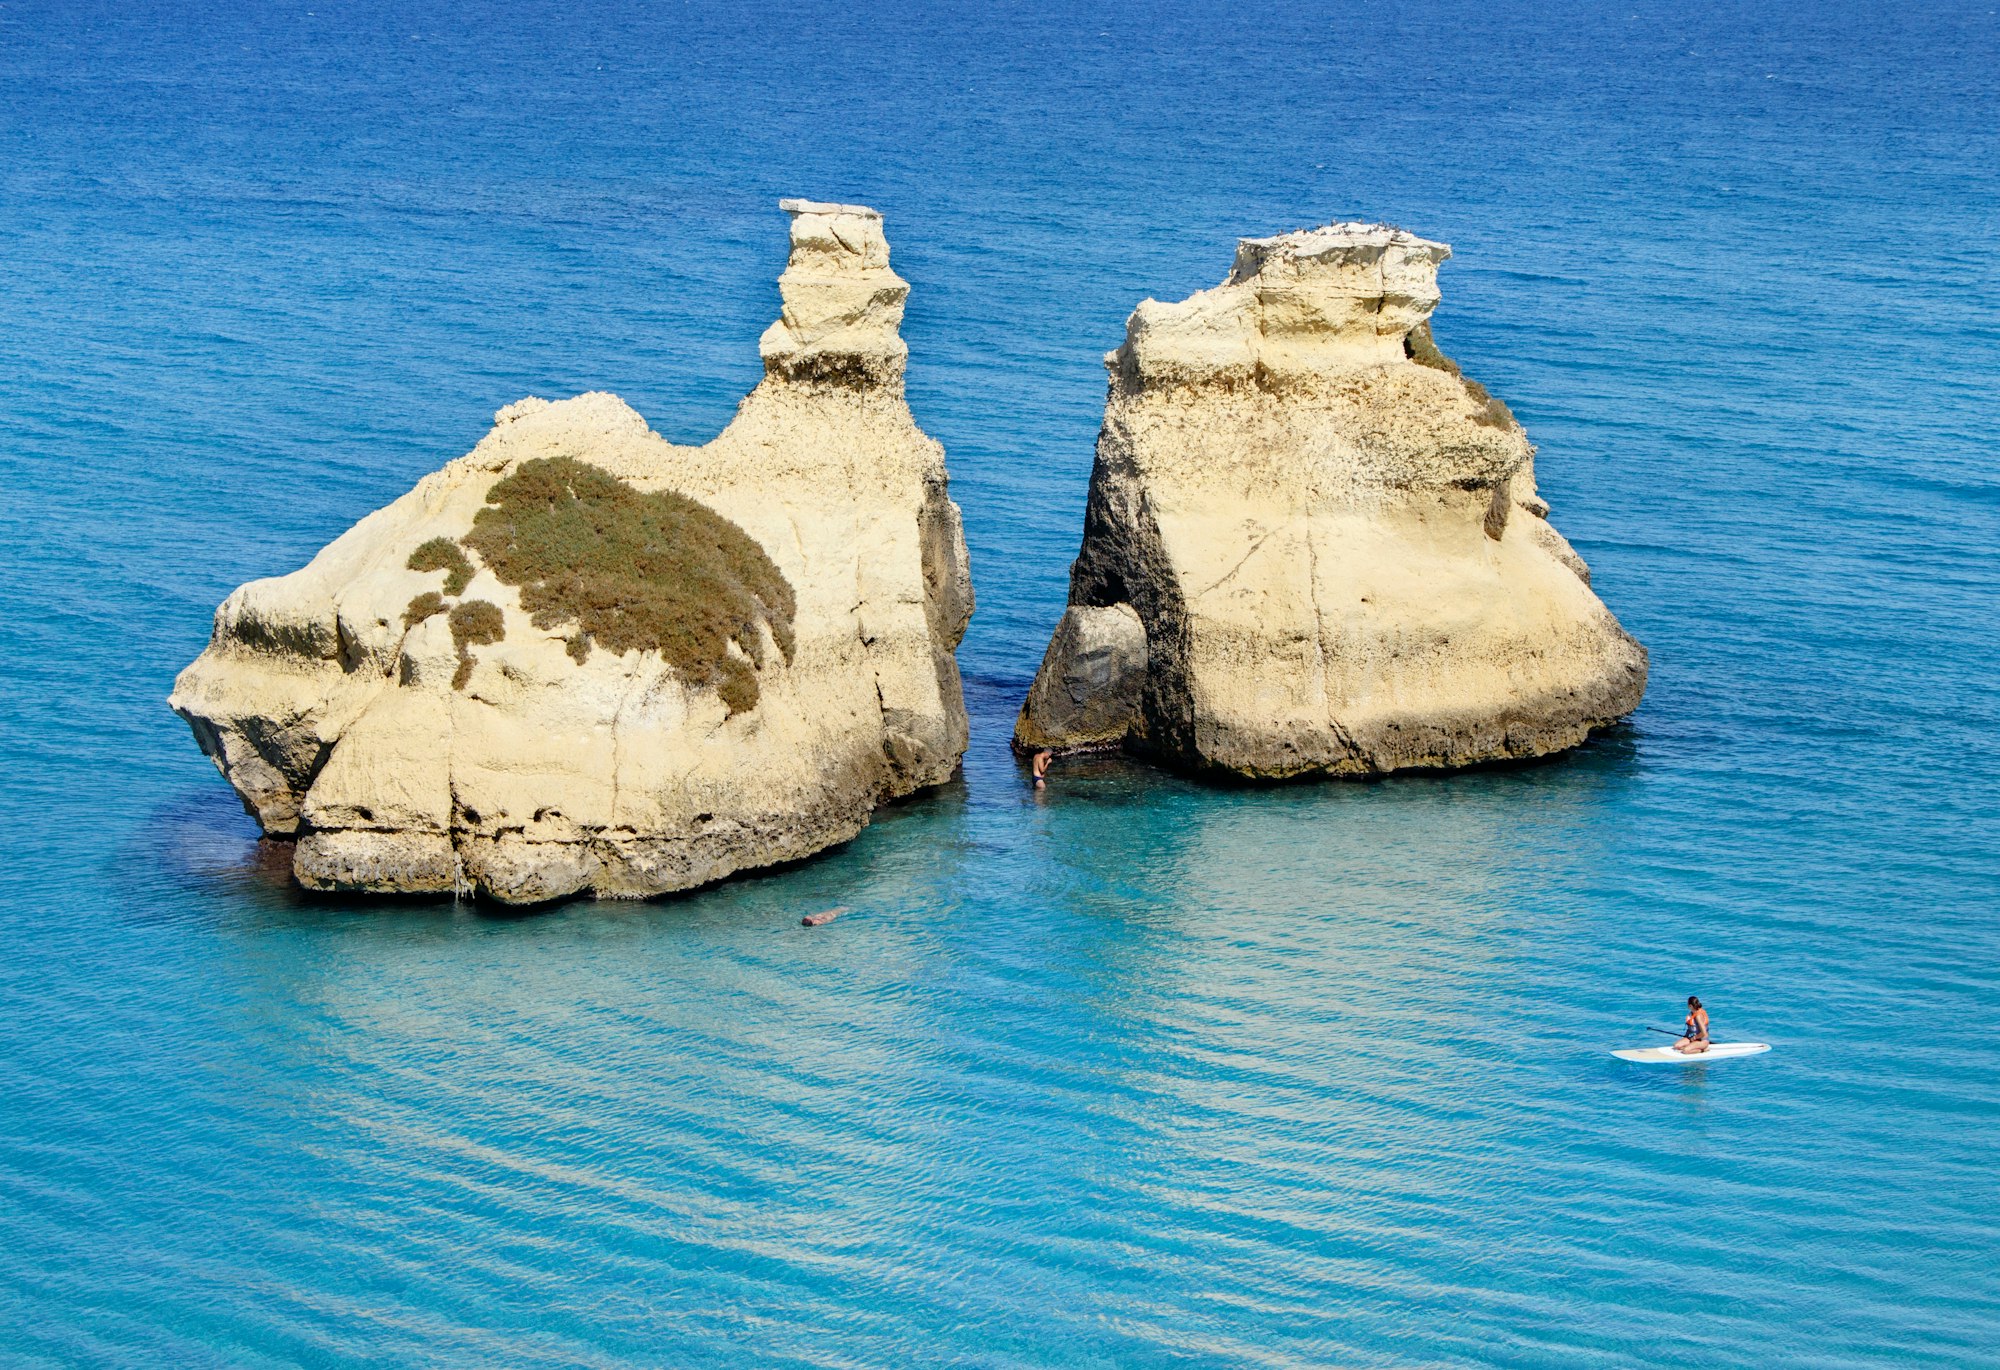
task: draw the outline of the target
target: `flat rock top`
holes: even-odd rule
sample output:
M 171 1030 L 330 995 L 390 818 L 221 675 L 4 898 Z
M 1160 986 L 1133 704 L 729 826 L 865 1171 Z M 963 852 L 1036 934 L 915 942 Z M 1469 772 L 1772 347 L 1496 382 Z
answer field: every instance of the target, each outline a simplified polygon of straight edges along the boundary
M 792 215 L 810 214 L 859 216 L 878 220 L 882 217 L 878 210 L 865 206 L 827 202 L 818 202 L 796 198 L 789 198 L 778 201 L 780 210 Z
M 1337 223 L 1260 238 L 1241 238 L 1238 244 L 1256 249 L 1267 255 L 1288 251 L 1297 256 L 1313 256 L 1354 247 L 1387 247 L 1393 245 L 1406 248 L 1431 249 L 1448 256 L 1451 250 L 1448 245 L 1421 237 L 1391 225 L 1354 221 Z
M 1434 276 L 1437 265 L 1452 255 L 1449 246 L 1382 223 L 1344 222 L 1267 237 L 1239 239 L 1231 275 L 1226 284 L 1240 284 L 1271 271 L 1284 276 L 1336 276 L 1350 268 L 1381 269 L 1393 272 L 1400 278 L 1414 270 Z M 1425 293 L 1434 293 L 1434 285 L 1425 288 Z

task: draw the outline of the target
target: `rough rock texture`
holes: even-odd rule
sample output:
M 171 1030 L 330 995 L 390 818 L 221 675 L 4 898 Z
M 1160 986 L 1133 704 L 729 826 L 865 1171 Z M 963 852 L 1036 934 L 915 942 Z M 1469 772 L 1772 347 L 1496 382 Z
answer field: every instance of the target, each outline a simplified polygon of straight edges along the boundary
M 701 448 L 672 446 L 612 394 L 509 405 L 480 444 L 338 538 L 298 573 L 243 585 L 218 609 L 210 647 L 180 675 L 170 702 L 269 834 L 297 835 L 294 874 L 308 888 L 380 892 L 476 891 L 516 904 L 580 893 L 637 897 L 700 885 L 741 869 L 805 856 L 856 835 L 877 803 L 950 778 L 968 740 L 954 651 L 973 608 L 965 548 L 939 445 L 917 429 L 904 400 L 900 323 L 907 285 L 891 271 L 879 214 L 859 207 L 787 201 L 793 249 L 780 283 L 784 311 L 759 344 L 767 373 L 721 436 Z M 688 583 L 715 585 L 716 610 L 686 622 Z
M 1191 769 L 1265 778 L 1454 766 L 1556 752 L 1634 710 L 1645 688 L 1647 656 L 1590 590 L 1587 568 L 1551 525 L 1533 484 L 1532 446 L 1509 412 L 1436 351 L 1427 327 L 1447 247 L 1380 225 L 1341 224 L 1241 243 L 1228 280 L 1181 303 L 1142 302 L 1129 319 L 1125 345 L 1107 357 L 1110 390 L 1066 612 L 1016 725 L 1017 746 L 1089 747 L 1112 741 Z
M 1140 698 L 1148 666 L 1147 631 L 1129 604 L 1121 603 L 1106 607 L 1071 606 L 1064 612 L 1017 726 L 1017 744 L 1026 749 L 1057 748 L 1075 750 L 1112 747 L 1122 743 L 1139 718 Z

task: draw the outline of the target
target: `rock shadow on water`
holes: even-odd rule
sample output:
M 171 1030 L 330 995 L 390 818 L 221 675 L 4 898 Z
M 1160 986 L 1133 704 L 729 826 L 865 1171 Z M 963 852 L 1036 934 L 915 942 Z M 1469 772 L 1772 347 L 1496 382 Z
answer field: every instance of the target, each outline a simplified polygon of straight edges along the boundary
M 1407 767 L 1391 772 L 1349 775 L 1333 779 L 1315 773 L 1280 777 L 1251 777 L 1223 770 L 1194 772 L 1164 771 L 1143 754 L 1105 748 L 1063 754 L 1058 762 L 1064 775 L 1097 779 L 1124 778 L 1129 785 L 1141 784 L 1141 773 L 1183 779 L 1190 784 L 1221 792 L 1259 792 L 1351 788 L 1363 789 L 1441 783 L 1468 776 L 1496 776 L 1508 773 L 1573 770 L 1589 774 L 1635 772 L 1641 763 L 1642 726 L 1628 718 L 1604 727 L 1568 751 L 1529 756 L 1496 758 L 1455 766 Z M 1024 776 L 1031 773 L 1032 753 L 1016 753 L 1017 768 Z
M 1457 767 L 1411 768 L 1377 774 L 1346 776 L 1332 780 L 1318 774 L 1258 779 L 1225 772 L 1195 774 L 1161 768 L 1144 755 L 1109 747 L 1060 754 L 1052 764 L 1047 789 L 1032 789 L 1032 753 L 1009 749 L 1014 772 L 1019 776 L 1025 798 L 1036 802 L 1122 803 L 1159 792 L 1226 795 L 1327 794 L 1414 791 L 1466 781 L 1499 781 L 1507 776 L 1542 777 L 1553 787 L 1564 788 L 1566 779 L 1635 780 L 1643 764 L 1643 726 L 1629 718 L 1606 727 L 1569 751 L 1528 757 L 1494 759 Z
M 468 890 L 456 897 L 425 894 L 359 896 L 308 890 L 293 879 L 294 841 L 260 835 L 253 818 L 217 803 L 206 788 L 191 788 L 153 810 L 125 848 L 106 862 L 106 882 L 124 916 L 142 923 L 169 923 L 195 917 L 241 929 L 362 925 L 521 924 L 556 922 L 579 914 L 693 926 L 723 918 L 760 926 L 771 909 L 786 928 L 801 914 L 844 902 L 877 907 L 910 898 L 913 877 L 922 870 L 930 880 L 970 859 L 980 848 L 963 831 L 968 790 L 961 776 L 881 810 L 855 838 L 795 860 L 736 874 L 707 886 L 640 899 L 558 898 L 526 906 L 498 903 Z

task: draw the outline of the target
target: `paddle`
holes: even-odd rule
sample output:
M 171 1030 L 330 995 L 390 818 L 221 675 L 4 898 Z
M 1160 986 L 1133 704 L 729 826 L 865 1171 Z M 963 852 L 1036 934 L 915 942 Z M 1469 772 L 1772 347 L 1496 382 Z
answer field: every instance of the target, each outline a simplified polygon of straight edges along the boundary
M 1648 1026 L 1643 1029 L 1678 1038 L 1684 1036 L 1685 1032 L 1662 1029 Z

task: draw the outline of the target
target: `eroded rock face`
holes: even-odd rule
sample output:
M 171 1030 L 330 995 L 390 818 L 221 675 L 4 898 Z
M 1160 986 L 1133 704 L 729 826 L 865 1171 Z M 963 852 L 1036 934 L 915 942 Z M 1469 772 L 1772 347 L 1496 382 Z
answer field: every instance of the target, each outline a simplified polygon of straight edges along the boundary
M 1105 607 L 1070 605 L 1058 625 L 1017 726 L 1017 743 L 1025 750 L 1053 749 L 1078 750 L 1114 747 L 1123 742 L 1138 721 L 1148 662 L 1146 630 L 1130 604 L 1120 603 Z
M 879 215 L 861 207 L 783 201 L 792 219 L 792 257 L 780 281 L 784 314 L 760 342 L 767 373 L 721 436 L 701 448 L 672 446 L 612 394 L 509 405 L 481 444 L 353 527 L 295 574 L 243 585 L 218 610 L 210 647 L 180 675 L 170 702 L 269 834 L 296 835 L 295 876 L 309 888 L 375 892 L 476 891 L 510 903 L 585 893 L 637 897 L 697 886 L 742 869 L 805 856 L 856 835 L 876 804 L 949 779 L 967 743 L 955 650 L 974 606 L 958 509 L 949 498 L 942 448 L 917 428 L 904 400 L 900 323 L 907 285 L 891 271 Z
M 1241 243 L 1227 281 L 1177 304 L 1145 300 L 1130 317 L 1125 344 L 1106 358 L 1111 386 L 1066 613 L 1016 725 L 1018 747 L 1124 745 L 1182 766 L 1258 778 L 1364 774 L 1534 756 L 1569 747 L 1636 708 L 1644 691 L 1648 657 L 1591 591 L 1587 568 L 1553 526 L 1534 486 L 1531 445 L 1511 414 L 1437 352 L 1428 331 L 1446 246 L 1380 225 L 1341 224 Z M 1114 669 L 1095 692 L 1085 622 L 1128 610 L 1143 637 L 1119 645 L 1116 660 L 1143 662 L 1138 679 Z

